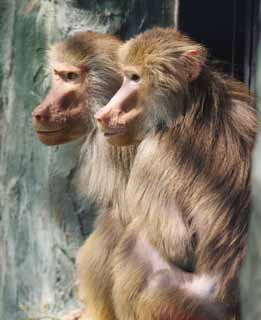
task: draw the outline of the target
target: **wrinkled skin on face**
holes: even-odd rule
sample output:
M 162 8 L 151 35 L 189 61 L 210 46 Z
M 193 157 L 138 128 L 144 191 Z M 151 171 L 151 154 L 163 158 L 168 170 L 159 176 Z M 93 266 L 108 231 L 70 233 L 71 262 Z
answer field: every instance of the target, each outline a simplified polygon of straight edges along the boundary
M 47 145 L 54 145 L 66 143 L 76 139 L 84 135 L 86 132 L 88 124 L 89 112 L 87 104 L 87 70 L 64 63 L 54 63 L 52 66 L 52 85 L 49 93 L 42 103 L 32 112 L 32 120 L 33 126 L 41 142 Z

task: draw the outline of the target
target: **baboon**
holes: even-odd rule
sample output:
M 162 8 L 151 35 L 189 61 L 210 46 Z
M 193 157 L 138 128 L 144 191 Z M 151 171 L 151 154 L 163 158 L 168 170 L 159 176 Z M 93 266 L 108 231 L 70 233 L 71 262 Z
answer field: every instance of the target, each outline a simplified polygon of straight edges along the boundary
M 113 319 L 114 315 L 110 295 L 111 290 L 110 269 L 110 259 L 111 253 L 122 231 L 122 220 L 118 208 L 123 198 L 128 176 L 135 152 L 135 146 L 121 148 L 109 146 L 102 135 L 97 131 L 93 115 L 96 111 L 108 101 L 121 85 L 122 80 L 117 63 L 116 51 L 121 43 L 118 39 L 112 36 L 90 32 L 81 32 L 76 34 L 64 41 L 50 47 L 48 56 L 52 72 L 52 83 L 50 91 L 45 99 L 34 111 L 32 115 L 34 128 L 41 142 L 47 145 L 56 145 L 69 142 L 81 138 L 83 142 L 79 159 L 79 167 L 76 174 L 75 183 L 77 187 L 100 211 L 96 221 L 94 231 L 79 251 L 77 262 L 78 295 L 81 301 L 87 306 L 88 312 L 93 319 Z M 75 316 L 67 316 L 75 319 L 79 317 L 75 312 Z
M 108 142 L 114 145 L 138 145 L 137 151 L 125 193 L 126 202 L 122 210 L 127 224 L 119 243 L 112 253 L 112 267 L 113 281 L 112 294 L 117 319 L 163 320 L 214 319 L 240 319 L 239 290 L 239 273 L 245 253 L 251 200 L 250 195 L 250 180 L 251 156 L 257 131 L 257 118 L 254 99 L 245 85 L 214 70 L 207 58 L 207 49 L 174 29 L 153 28 L 131 39 L 120 47 L 118 56 L 124 78 L 122 86 L 106 106 L 96 113 L 97 122 Z M 179 270 L 187 271 L 188 277 L 179 277 Z

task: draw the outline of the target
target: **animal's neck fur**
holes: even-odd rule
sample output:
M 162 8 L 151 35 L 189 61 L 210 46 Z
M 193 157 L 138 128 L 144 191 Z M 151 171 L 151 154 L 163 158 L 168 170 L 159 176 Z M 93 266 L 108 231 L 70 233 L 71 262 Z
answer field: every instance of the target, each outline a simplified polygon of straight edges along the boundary
M 134 156 L 135 152 L 135 146 L 121 148 L 112 146 L 107 142 L 102 133 L 101 133 L 96 129 L 94 129 L 87 137 L 85 142 L 82 147 L 81 152 L 79 167 L 77 175 L 77 184 L 81 193 L 87 198 L 87 200 L 97 204 L 99 207 L 106 208 L 119 208 L 124 201 L 125 197 L 125 191 Z

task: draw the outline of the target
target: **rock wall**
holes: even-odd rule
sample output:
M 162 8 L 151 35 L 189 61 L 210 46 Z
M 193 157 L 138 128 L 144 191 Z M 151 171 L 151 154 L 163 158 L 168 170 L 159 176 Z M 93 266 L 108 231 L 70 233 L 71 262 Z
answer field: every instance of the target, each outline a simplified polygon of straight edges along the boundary
M 80 146 L 79 142 L 52 148 L 44 146 L 37 140 L 31 125 L 31 112 L 47 92 L 50 81 L 45 61 L 45 51 L 49 44 L 78 30 L 90 30 L 113 33 L 126 38 L 153 25 L 172 25 L 174 18 L 174 0 L 30 0 L 0 0 L 0 187 L 0 320 L 12 320 L 38 319 L 44 315 L 50 315 L 46 319 L 65 313 L 76 305 L 73 298 L 74 268 L 74 258 L 77 250 L 92 227 L 93 212 L 78 200 L 71 184 L 77 161 L 77 156 Z
M 252 181 L 252 190 L 254 202 L 249 234 L 248 248 L 247 255 L 241 275 L 242 299 L 243 320 L 256 320 L 261 319 L 261 241 L 261 159 L 261 126 L 260 128 L 261 120 L 261 46 L 260 35 L 258 35 L 259 39 L 259 45 L 257 77 L 257 105 L 259 113 L 259 129 L 258 138 L 253 158 Z M 259 17 L 261 17 L 261 11 L 259 11 Z

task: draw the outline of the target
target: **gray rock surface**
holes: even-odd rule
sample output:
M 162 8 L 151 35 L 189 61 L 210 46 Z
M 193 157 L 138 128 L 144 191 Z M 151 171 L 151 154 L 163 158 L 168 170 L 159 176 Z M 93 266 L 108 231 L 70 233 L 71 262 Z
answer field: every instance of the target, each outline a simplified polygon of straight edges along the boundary
M 261 319 L 261 126 L 260 128 L 261 120 L 261 51 L 259 47 L 257 78 L 257 92 L 259 116 L 259 134 L 253 158 L 253 168 L 252 175 L 254 207 L 253 209 L 250 227 L 247 256 L 245 262 L 241 275 L 242 295 L 243 308 L 242 308 L 244 320 L 257 320 Z
M 169 25 L 173 24 L 174 8 L 174 0 L 51 0 L 0 0 L 0 182 L 0 320 L 11 320 L 38 319 L 44 315 L 57 316 L 65 313 L 76 305 L 73 295 L 75 253 L 92 227 L 93 211 L 78 200 L 71 182 L 77 164 L 80 142 L 52 148 L 44 146 L 37 140 L 31 125 L 31 112 L 46 93 L 50 82 L 45 60 L 45 51 L 49 44 L 78 30 L 91 30 L 114 33 L 126 38 L 153 25 Z

